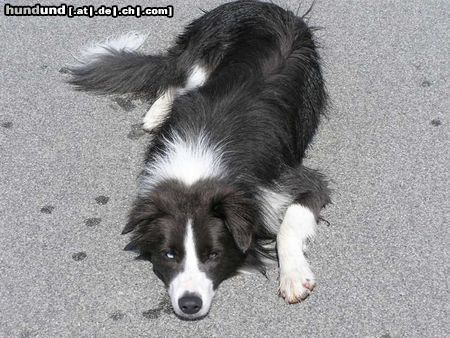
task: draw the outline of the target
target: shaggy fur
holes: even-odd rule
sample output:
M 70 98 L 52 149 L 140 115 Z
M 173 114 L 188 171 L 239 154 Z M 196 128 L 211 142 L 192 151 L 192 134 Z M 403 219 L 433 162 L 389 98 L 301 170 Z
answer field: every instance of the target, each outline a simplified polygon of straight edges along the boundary
M 184 262 L 188 224 L 192 228 L 199 268 L 212 281 L 214 288 L 242 268 L 255 268 L 264 272 L 264 258 L 274 257 L 274 251 L 267 248 L 267 244 L 274 241 L 288 206 L 299 204 L 311 212 L 317 221 L 321 210 L 329 201 L 329 191 L 323 175 L 302 165 L 302 160 L 313 137 L 326 104 L 326 98 L 319 57 L 311 30 L 301 18 L 273 4 L 250 1 L 239 1 L 219 6 L 191 23 L 167 52 L 161 55 L 145 55 L 136 49 L 104 47 L 104 52 L 91 58 L 83 57 L 79 64 L 69 67 L 70 82 L 76 89 L 101 94 L 131 94 L 149 97 L 161 96 L 169 91 L 174 94 L 164 96 L 166 107 L 161 110 L 161 120 L 152 131 L 153 137 L 146 154 L 145 167 L 140 180 L 139 194 L 132 208 L 124 233 L 132 233 L 132 245 L 151 259 L 156 273 L 169 289 L 172 281 L 186 270 Z M 182 302 L 172 299 L 175 312 L 186 318 L 196 318 L 207 313 L 204 297 L 196 306 L 187 295 Z M 206 77 L 197 83 L 193 69 L 200 69 Z M 186 287 L 189 294 L 203 292 L 192 287 Z M 189 314 L 198 306 L 202 308 L 197 315 Z M 299 232 L 299 242 L 305 235 Z

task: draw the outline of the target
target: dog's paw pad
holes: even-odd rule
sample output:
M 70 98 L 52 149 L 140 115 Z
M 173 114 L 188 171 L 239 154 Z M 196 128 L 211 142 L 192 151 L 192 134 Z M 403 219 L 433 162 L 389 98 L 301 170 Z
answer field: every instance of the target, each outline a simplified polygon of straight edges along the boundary
M 315 287 L 315 281 L 314 276 L 309 267 L 305 267 L 288 271 L 281 273 L 280 277 L 279 294 L 288 304 L 294 304 L 302 301 L 307 298 Z

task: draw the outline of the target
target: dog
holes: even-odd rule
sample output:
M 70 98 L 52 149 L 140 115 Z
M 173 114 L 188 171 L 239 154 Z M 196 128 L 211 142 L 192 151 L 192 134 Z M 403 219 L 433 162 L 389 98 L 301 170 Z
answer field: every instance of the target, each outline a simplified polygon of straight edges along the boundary
M 327 97 L 313 30 L 305 23 L 304 19 L 274 4 L 245 0 L 224 4 L 208 12 L 188 25 L 167 52 L 159 55 L 147 55 L 139 50 L 145 39 L 145 35 L 133 33 L 95 45 L 83 51 L 76 64 L 68 67 L 69 83 L 79 90 L 100 94 L 126 94 L 156 99 L 144 118 L 143 127 L 153 135 L 146 154 L 144 169 L 140 175 L 138 192 L 122 234 L 131 234 L 131 241 L 127 248 L 135 248 L 152 262 L 154 272 L 162 281 L 168 290 L 174 312 L 183 319 L 198 319 L 208 315 L 213 297 L 221 282 L 242 271 L 253 270 L 264 272 L 267 261 L 279 259 L 279 294 L 288 303 L 296 303 L 305 299 L 315 287 L 315 278 L 304 253 L 309 239 L 313 237 L 321 211 L 330 201 L 330 192 L 326 178 L 319 172 L 303 166 L 302 161 L 326 107 Z

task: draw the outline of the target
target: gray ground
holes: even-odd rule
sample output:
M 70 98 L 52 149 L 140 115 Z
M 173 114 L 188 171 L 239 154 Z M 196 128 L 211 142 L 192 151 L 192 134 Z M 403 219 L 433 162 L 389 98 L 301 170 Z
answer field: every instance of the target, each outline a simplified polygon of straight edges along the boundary
M 318 288 L 305 303 L 288 307 L 276 296 L 277 274 L 275 269 L 269 270 L 269 280 L 259 275 L 240 276 L 226 282 L 220 288 L 208 318 L 197 322 L 181 322 L 168 309 L 164 288 L 152 273 L 150 263 L 132 260 L 134 255 L 121 251 L 127 240 L 120 235 L 135 189 L 147 136 L 141 136 L 136 126 L 149 105 L 71 92 L 59 71 L 78 49 L 90 41 L 133 30 L 151 32 L 145 49 L 156 52 L 165 48 L 186 23 L 201 14 L 199 8 L 211 9 L 222 1 L 201 0 L 194 5 L 179 0 L 171 2 L 175 8 L 175 18 L 28 18 L 1 17 L 0 146 L 0 337 L 29 336 L 255 336 L 440 336 L 449 335 L 448 245 L 449 183 L 449 20 L 449 1 L 335 1 L 318 0 L 310 22 L 324 28 L 318 34 L 322 44 L 326 78 L 333 105 L 309 153 L 308 165 L 321 169 L 333 180 L 334 204 L 323 213 L 331 225 L 321 224 L 310 255 L 318 281 Z M 298 1 L 281 3 L 295 10 Z M 122 6 L 126 1 L 113 1 Z

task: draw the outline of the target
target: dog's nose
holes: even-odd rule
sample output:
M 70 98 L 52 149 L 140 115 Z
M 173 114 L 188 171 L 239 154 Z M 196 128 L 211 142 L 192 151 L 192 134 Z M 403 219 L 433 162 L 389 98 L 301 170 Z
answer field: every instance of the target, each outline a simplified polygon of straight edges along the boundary
M 202 299 L 198 296 L 194 294 L 187 294 L 180 298 L 178 302 L 181 311 L 187 314 L 194 314 L 198 312 L 199 312 L 202 307 Z

